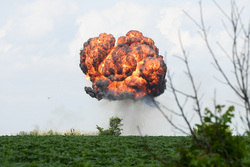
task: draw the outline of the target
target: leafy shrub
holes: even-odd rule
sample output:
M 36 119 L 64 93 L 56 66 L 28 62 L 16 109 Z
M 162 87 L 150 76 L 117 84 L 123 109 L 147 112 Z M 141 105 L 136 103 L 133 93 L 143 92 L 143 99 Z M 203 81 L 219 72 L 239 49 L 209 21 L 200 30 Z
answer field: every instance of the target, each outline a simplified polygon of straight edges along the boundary
M 119 128 L 124 124 L 121 124 L 122 119 L 118 117 L 111 117 L 109 121 L 110 128 L 106 130 L 105 130 L 97 125 L 96 124 L 98 131 L 99 129 L 99 134 L 100 136 L 105 135 L 119 136 L 122 133 L 120 132 L 124 129 Z
M 197 124 L 195 130 L 196 134 L 193 138 L 190 146 L 183 147 L 178 147 L 179 156 L 172 165 L 174 164 L 178 166 L 246 166 L 250 165 L 249 158 L 249 152 L 247 150 L 247 144 L 242 136 L 233 136 L 229 126 L 234 115 L 234 107 L 231 105 L 223 115 L 222 109 L 225 107 L 222 105 L 218 105 L 214 115 L 207 107 L 205 110 L 205 115 L 203 118 L 203 122 L 201 125 Z

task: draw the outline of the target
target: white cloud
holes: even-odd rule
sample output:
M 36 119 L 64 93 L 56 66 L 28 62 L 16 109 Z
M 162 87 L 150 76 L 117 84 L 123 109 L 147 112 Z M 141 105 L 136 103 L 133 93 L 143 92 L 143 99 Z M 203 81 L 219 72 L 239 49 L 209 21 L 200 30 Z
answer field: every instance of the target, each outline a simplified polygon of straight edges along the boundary
M 11 49 L 12 48 L 11 44 L 5 44 L 4 42 L 0 41 L 0 54 L 1 52 L 5 53 Z
M 182 45 L 183 43 L 184 48 L 188 49 L 192 47 L 199 48 L 204 48 L 204 44 L 201 40 L 201 36 L 197 33 L 198 30 L 194 33 L 195 25 L 190 29 L 188 26 L 189 26 L 191 22 L 193 24 L 191 20 L 189 20 L 188 19 L 183 10 L 191 11 L 191 15 L 194 14 L 197 16 L 198 5 L 195 6 L 194 4 L 185 2 L 179 4 L 178 7 L 166 7 L 161 9 L 160 14 L 161 12 L 161 17 L 158 22 L 157 26 L 160 31 L 165 37 L 168 40 L 173 44 L 173 46 L 169 52 L 169 54 L 173 55 L 180 54 L 181 52 L 180 44 L 180 40 L 179 38 L 181 37 Z M 190 22 L 189 24 L 187 20 Z
M 11 49 L 12 47 L 12 45 L 8 43 L 4 42 L 5 41 L 1 38 L 4 38 L 6 36 L 7 32 L 11 30 L 13 28 L 13 24 L 14 25 L 12 20 L 9 20 L 4 26 L 0 28 L 0 54 L 1 52 L 5 53 Z M 0 57 L 2 55 L 1 53 Z
M 11 20 L 9 20 L 4 26 L 0 28 L 0 39 L 4 37 L 6 35 L 7 31 L 10 31 L 12 29 L 13 25 L 13 21 Z
M 75 62 L 79 64 L 79 59 L 78 55 L 83 46 L 83 43 L 87 41 L 89 38 L 98 36 L 99 34 L 104 32 L 112 34 L 117 40 L 117 37 L 125 35 L 129 30 L 135 29 L 141 31 L 143 31 L 151 18 L 150 13 L 154 11 L 148 6 L 142 6 L 136 3 L 130 2 L 122 1 L 115 4 L 109 8 L 101 10 L 93 10 L 86 13 L 82 16 L 77 19 L 77 24 L 79 27 L 78 31 L 74 40 L 70 43 L 69 47 L 71 58 L 74 58 Z
M 160 14 L 161 12 L 162 17 L 157 26 L 160 30 L 171 42 L 176 43 L 177 43 L 178 38 L 176 38 L 176 35 L 181 25 L 181 21 L 183 16 L 183 13 L 181 9 L 176 7 L 168 7 L 170 8 L 165 8 L 161 9 Z
M 79 46 L 82 46 L 83 42 L 87 41 L 90 37 L 94 37 L 99 35 L 99 34 L 104 32 L 113 34 L 114 36 L 118 36 L 125 35 L 129 30 L 134 29 L 140 30 L 144 29 L 147 22 L 147 18 L 148 18 L 151 11 L 150 7 L 144 7 L 132 2 L 127 2 L 123 1 L 123 2 L 116 3 L 113 7 L 99 11 L 95 10 L 89 12 L 85 14 L 76 21 L 79 26 L 79 30 L 76 39 L 72 42 L 71 46 L 71 50 L 79 50 Z M 76 54 L 71 54 L 74 55 Z
M 35 1 L 32 1 L 34 2 L 22 6 L 18 12 L 18 16 L 16 16 L 15 21 L 16 25 L 15 30 L 16 28 L 15 36 L 16 34 L 16 38 L 22 38 L 32 40 L 36 40 L 42 37 L 53 30 L 55 25 L 55 21 L 59 19 L 61 19 L 62 15 L 69 14 L 73 13 L 78 10 L 77 6 L 75 4 L 68 1 L 61 1 L 57 0 L 53 1 L 45 0 L 39 0 Z
M 123 1 L 116 4 L 112 7 L 112 8 L 99 11 L 92 11 L 86 14 L 81 18 L 77 21 L 80 25 L 80 35 L 81 35 L 86 38 L 90 38 L 84 36 L 86 35 L 90 36 L 95 35 L 99 35 L 99 33 L 103 32 L 112 33 L 115 35 L 122 35 L 131 29 L 136 29 L 140 30 L 143 29 L 151 11 L 149 7 L 144 7 L 137 4 L 136 3 L 128 2 Z

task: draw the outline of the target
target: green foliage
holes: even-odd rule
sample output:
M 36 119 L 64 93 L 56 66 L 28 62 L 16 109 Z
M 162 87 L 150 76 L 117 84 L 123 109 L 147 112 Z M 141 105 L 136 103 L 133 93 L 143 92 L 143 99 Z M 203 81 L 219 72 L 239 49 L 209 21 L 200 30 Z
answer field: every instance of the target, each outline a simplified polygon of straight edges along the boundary
M 205 115 L 203 118 L 204 123 L 200 125 L 198 124 L 196 125 L 195 132 L 196 136 L 193 136 L 192 141 L 190 146 L 182 147 L 178 148 L 179 155 L 179 159 L 175 160 L 174 164 L 177 164 L 177 166 L 250 166 L 249 157 L 249 148 L 247 151 L 247 144 L 243 137 L 239 136 L 233 136 L 229 126 L 234 115 L 234 107 L 230 106 L 225 113 L 221 112 L 224 107 L 225 106 L 219 105 L 216 108 L 215 114 L 211 112 L 207 107 L 205 110 Z
M 13 167 L 26 166 L 92 166 L 146 166 L 151 167 L 164 166 L 161 162 L 154 159 L 147 152 L 140 136 L 99 136 L 53 135 L 42 136 L 22 135 L 16 136 L 0 136 L 0 166 L 9 166 Z M 218 166 L 223 166 L 224 161 L 219 161 L 218 154 L 206 154 L 200 148 L 190 152 L 190 147 L 192 144 L 192 139 L 188 136 L 173 137 L 169 136 L 147 136 L 143 138 L 147 143 L 148 148 L 150 148 L 151 153 L 160 158 L 163 157 L 168 157 L 175 158 L 175 162 L 168 158 L 165 160 L 173 163 L 168 166 L 213 166 L 216 162 Z M 247 143 L 247 149 L 250 154 L 250 138 L 244 135 L 244 139 Z M 244 158 L 242 164 L 249 164 L 249 158 Z M 178 149 L 182 149 L 184 151 L 176 150 L 176 145 L 181 143 L 183 145 Z M 182 153 L 184 156 L 178 156 Z
M 92 167 L 99 166 L 143 166 L 153 167 L 162 166 L 161 163 L 151 158 L 151 156 L 146 153 L 140 136 L 77 136 L 71 135 L 65 136 L 61 135 L 41 136 L 23 135 L 25 136 L 0 136 L 0 166 L 22 167 L 23 166 L 58 166 L 62 167 L 73 166 L 88 166 Z M 157 137 L 145 137 L 151 147 L 155 144 L 161 148 L 166 155 L 170 154 L 175 155 L 173 144 L 177 142 L 181 142 L 188 139 L 190 137 L 168 137 L 161 136 Z M 158 153 L 155 148 L 154 153 Z M 154 143 L 151 142 L 153 139 Z
M 124 124 L 121 124 L 122 119 L 118 117 L 111 117 L 109 121 L 110 128 L 106 130 L 105 130 L 97 125 L 96 125 L 99 132 L 100 137 L 101 136 L 105 135 L 104 136 L 106 135 L 117 136 L 121 135 L 121 131 L 124 129 L 119 128 Z

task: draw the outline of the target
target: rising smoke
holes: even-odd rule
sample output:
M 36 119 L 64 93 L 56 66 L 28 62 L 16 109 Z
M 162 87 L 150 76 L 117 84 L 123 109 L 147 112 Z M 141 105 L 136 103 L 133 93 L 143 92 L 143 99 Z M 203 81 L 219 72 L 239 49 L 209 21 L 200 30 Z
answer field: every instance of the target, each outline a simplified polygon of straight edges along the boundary
M 123 135 L 139 135 L 137 127 L 139 127 L 143 134 L 157 135 L 162 134 L 166 134 L 169 128 L 167 121 L 163 118 L 162 114 L 158 111 L 152 101 L 152 99 L 164 93 L 166 86 L 166 81 L 165 77 L 167 70 L 167 68 L 162 56 L 159 53 L 158 48 L 154 45 L 154 41 L 148 37 L 144 37 L 142 33 L 138 31 L 132 30 L 127 33 L 126 36 L 119 37 L 116 44 L 113 35 L 104 33 L 100 34 L 99 37 L 91 38 L 85 43 L 80 53 L 80 68 L 86 76 L 92 83 L 92 87 L 85 87 L 85 92 L 93 98 L 100 100 L 103 99 L 109 99 L 105 102 L 110 103 L 106 109 L 102 105 L 103 112 L 107 113 L 115 109 L 114 115 L 123 119 L 124 128 Z M 107 108 L 112 108 L 111 110 Z
M 138 125 L 142 133 L 142 135 L 168 135 L 172 133 L 173 133 L 173 129 L 167 121 L 163 116 L 157 109 L 153 103 L 151 97 L 148 96 L 140 100 L 135 101 L 130 99 L 119 101 L 114 102 L 115 112 L 114 114 L 119 117 L 123 119 L 122 123 L 124 124 L 123 128 L 124 130 L 122 134 L 123 135 L 140 135 L 137 129 Z

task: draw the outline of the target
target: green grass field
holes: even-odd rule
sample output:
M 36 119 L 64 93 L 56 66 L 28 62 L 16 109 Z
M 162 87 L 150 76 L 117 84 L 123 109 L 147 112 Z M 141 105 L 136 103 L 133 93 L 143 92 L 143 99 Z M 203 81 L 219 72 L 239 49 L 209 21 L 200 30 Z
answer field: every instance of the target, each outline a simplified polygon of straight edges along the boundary
M 151 153 L 155 153 L 159 157 L 175 156 L 175 152 L 174 148 L 175 144 L 187 144 L 190 138 L 188 137 L 166 137 L 162 136 L 156 137 L 144 137 L 143 139 L 139 136 L 75 136 L 77 135 L 69 136 L 58 135 L 44 136 L 19 135 L 15 136 L 0 136 L 0 166 L 78 166 L 150 166 L 162 166 L 162 164 L 154 159 L 147 153 L 147 149 L 145 147 L 145 140 Z

